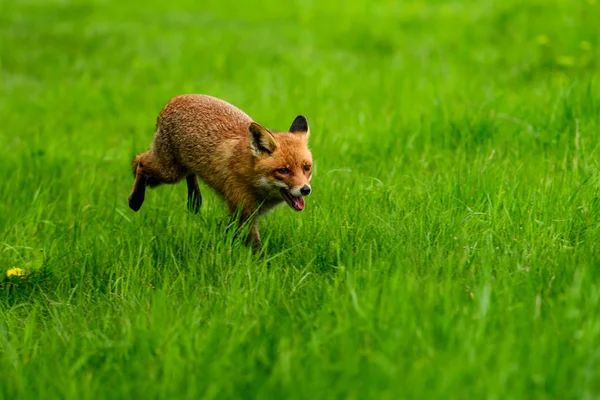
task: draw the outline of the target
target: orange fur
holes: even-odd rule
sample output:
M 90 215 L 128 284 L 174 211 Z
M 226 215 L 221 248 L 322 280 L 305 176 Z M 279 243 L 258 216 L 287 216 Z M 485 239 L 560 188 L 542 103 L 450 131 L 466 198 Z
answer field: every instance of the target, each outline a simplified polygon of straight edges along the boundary
M 201 203 L 201 196 L 197 185 L 196 176 L 213 189 L 225 200 L 232 214 L 241 210 L 241 224 L 249 220 L 251 228 L 248 240 L 256 244 L 261 240 L 255 218 L 258 214 L 263 214 L 284 201 L 284 191 L 288 196 L 288 203 L 296 210 L 304 209 L 304 200 L 300 198 L 310 192 L 309 182 L 312 172 L 312 156 L 308 148 L 309 125 L 303 116 L 298 116 L 288 132 L 272 132 L 258 124 L 242 111 L 225 101 L 205 95 L 183 95 L 171 99 L 158 115 L 156 133 L 150 150 L 135 156 L 132 164 L 135 181 L 129 200 L 130 207 L 136 211 L 142 206 L 146 185 L 153 187 L 163 183 L 172 184 L 186 178 L 188 186 L 188 206 L 196 213 Z

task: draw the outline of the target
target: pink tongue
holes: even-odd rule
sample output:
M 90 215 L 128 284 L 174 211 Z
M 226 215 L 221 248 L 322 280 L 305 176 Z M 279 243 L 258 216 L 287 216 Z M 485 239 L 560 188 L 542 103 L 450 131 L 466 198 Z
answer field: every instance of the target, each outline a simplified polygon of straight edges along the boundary
M 294 203 L 299 210 L 303 210 L 305 207 L 305 202 L 304 197 L 292 197 Z

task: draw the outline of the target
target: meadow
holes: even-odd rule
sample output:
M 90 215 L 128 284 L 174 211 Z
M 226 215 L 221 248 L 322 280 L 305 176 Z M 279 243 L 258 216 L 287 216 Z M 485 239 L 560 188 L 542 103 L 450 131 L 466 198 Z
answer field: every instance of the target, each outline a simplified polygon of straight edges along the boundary
M 0 0 L 0 398 L 81 399 L 179 398 L 400 399 L 596 399 L 600 397 L 600 28 L 600 3 L 595 0 L 270 1 Z M 201 184 L 204 202 L 198 216 L 187 212 L 185 183 L 151 190 L 138 214 L 128 209 L 132 156 L 149 148 L 158 112 L 171 97 L 184 93 L 206 93 L 228 100 L 268 127 L 285 130 L 297 114 L 305 114 L 311 125 L 310 144 L 314 159 L 313 191 L 302 214 L 284 205 L 260 221 L 264 248 L 254 253 L 225 229 L 227 209 L 214 193 Z M 6 275 L 16 267 L 26 275 Z

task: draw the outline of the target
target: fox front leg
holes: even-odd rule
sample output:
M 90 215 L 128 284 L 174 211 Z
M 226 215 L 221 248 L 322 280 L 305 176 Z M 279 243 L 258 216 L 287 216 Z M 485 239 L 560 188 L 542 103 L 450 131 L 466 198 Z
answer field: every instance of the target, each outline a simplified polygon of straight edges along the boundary
M 261 243 L 259 231 L 258 224 L 255 217 L 247 217 L 243 215 L 238 219 L 238 230 L 237 228 L 236 237 L 240 232 L 246 223 L 249 225 L 249 230 L 245 238 L 245 244 L 254 248 L 259 248 Z
M 254 248 L 259 248 L 261 244 L 260 236 L 259 231 L 258 224 L 256 220 L 253 220 L 251 224 L 250 230 L 246 238 L 246 244 Z
M 261 243 L 258 224 L 254 215 L 249 216 L 242 212 L 241 214 L 237 213 L 232 213 L 230 221 L 228 225 L 228 229 L 232 227 L 236 227 L 235 237 L 237 238 L 245 225 L 248 224 L 250 229 L 245 237 L 244 243 L 248 246 L 255 248 L 259 248 Z

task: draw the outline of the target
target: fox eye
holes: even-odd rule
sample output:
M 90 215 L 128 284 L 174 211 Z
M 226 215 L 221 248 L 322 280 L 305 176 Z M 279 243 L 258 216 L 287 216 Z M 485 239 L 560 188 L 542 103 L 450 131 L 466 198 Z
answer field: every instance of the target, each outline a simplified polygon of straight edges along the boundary
M 304 171 L 309 172 L 311 170 L 311 166 L 309 165 L 305 165 L 304 167 Z
M 290 173 L 290 170 L 287 168 L 280 168 L 276 170 L 279 174 L 285 175 Z

